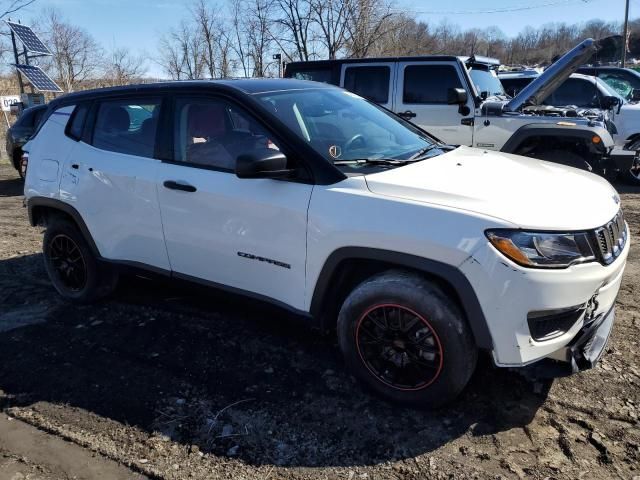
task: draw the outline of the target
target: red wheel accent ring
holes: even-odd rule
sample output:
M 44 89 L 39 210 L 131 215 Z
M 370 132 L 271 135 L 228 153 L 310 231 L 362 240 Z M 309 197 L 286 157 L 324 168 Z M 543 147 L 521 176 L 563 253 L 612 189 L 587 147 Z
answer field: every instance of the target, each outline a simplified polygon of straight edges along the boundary
M 362 362 L 372 375 L 385 385 L 401 391 L 415 391 L 423 389 L 432 384 L 440 375 L 443 364 L 443 348 L 436 331 L 424 317 L 413 310 L 401 305 L 389 303 L 375 305 L 367 309 L 358 320 L 355 332 L 355 340 L 358 353 Z M 413 371 L 419 375 L 426 370 L 435 371 L 421 382 L 411 386 L 395 384 L 388 380 L 377 370 L 384 365 L 395 368 L 397 375 L 399 370 L 406 370 L 405 377 L 408 372 L 407 367 L 412 366 Z M 361 346 L 362 335 L 364 331 L 370 339 L 369 344 L 379 349 L 378 358 L 367 358 L 372 352 Z M 375 319 L 371 314 L 378 314 L 381 309 L 383 315 L 382 319 Z M 426 353 L 433 357 L 429 359 L 423 357 Z M 411 336 L 412 332 L 416 341 L 412 341 Z M 377 369 L 372 361 L 378 364 Z M 426 340 L 430 341 L 420 346 Z M 363 326 L 366 322 L 371 325 Z M 408 326 L 404 322 L 408 319 Z M 416 356 L 416 350 L 420 353 Z M 417 336 L 422 333 L 421 337 Z

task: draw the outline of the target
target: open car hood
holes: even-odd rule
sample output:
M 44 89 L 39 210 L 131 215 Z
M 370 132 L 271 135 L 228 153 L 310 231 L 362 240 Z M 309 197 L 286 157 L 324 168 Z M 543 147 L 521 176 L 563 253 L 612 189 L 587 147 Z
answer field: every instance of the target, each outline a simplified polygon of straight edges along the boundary
M 544 72 L 528 85 L 524 88 L 512 99 L 506 104 L 504 109 L 507 111 L 516 111 L 524 105 L 538 105 L 543 101 L 555 90 L 573 73 L 581 66 L 589 62 L 592 56 L 599 51 L 611 49 L 611 43 L 616 43 L 616 37 L 609 37 L 596 41 L 592 39 L 586 39 L 568 52 L 547 68 Z

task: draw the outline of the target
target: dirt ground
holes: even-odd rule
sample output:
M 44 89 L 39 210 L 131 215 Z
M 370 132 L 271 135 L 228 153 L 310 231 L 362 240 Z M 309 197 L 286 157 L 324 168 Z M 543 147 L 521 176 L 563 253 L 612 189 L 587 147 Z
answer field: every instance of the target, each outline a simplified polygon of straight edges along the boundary
M 640 288 L 640 189 L 620 187 L 634 242 L 618 303 L 616 323 L 605 357 L 595 370 L 547 384 L 528 382 L 515 373 L 494 368 L 483 358 L 469 387 L 455 404 L 435 412 L 405 409 L 386 403 L 364 391 L 345 371 L 334 338 L 320 336 L 301 322 L 274 308 L 222 294 L 133 278 L 125 278 L 113 299 L 91 306 L 76 307 L 62 302 L 50 286 L 41 262 L 41 230 L 29 227 L 22 203 L 22 186 L 7 163 L 0 164 L 0 438 L 0 480 L 39 479 L 148 478 L 171 479 L 409 479 L 440 478 L 627 479 L 640 478 L 640 376 L 639 345 L 640 311 L 636 306 Z

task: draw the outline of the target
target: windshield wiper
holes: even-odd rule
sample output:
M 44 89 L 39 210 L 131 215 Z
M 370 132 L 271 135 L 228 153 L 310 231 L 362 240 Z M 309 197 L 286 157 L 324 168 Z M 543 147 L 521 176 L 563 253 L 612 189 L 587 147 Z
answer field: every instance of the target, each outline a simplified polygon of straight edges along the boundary
M 434 144 L 428 146 L 423 148 L 417 152 L 408 159 L 408 161 L 414 161 L 419 159 L 429 152 L 437 148 L 443 148 L 443 146 L 434 143 Z
M 405 160 L 386 158 L 359 158 L 355 159 L 343 160 L 333 161 L 334 165 L 348 165 L 361 164 L 394 165 L 402 165 L 410 162 L 412 160 Z

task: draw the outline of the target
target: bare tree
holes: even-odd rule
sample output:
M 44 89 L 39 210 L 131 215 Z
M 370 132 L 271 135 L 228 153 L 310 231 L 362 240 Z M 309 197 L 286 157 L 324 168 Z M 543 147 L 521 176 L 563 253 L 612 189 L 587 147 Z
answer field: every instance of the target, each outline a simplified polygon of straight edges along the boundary
M 3 19 L 8 16 L 30 5 L 37 0 L 7 0 L 0 2 L 0 19 Z
M 245 77 L 257 77 L 268 76 L 273 62 L 270 57 L 276 43 L 272 31 L 272 27 L 274 23 L 273 10 L 274 5 L 273 0 L 233 0 L 231 5 L 232 15 L 233 48 L 243 73 Z
M 139 80 L 145 74 L 147 70 L 143 56 L 136 56 L 132 55 L 129 49 L 122 47 L 120 48 L 115 48 L 110 52 L 105 61 L 104 68 L 104 84 L 108 86 L 125 85 Z
M 312 39 L 312 12 L 310 0 L 275 0 L 274 6 L 278 13 L 273 23 L 281 27 L 282 34 L 278 36 L 277 40 L 279 45 L 290 60 L 308 61 L 311 57 Z M 293 52 L 288 54 L 288 47 L 292 48 Z
M 68 92 L 73 91 L 83 82 L 94 76 L 103 62 L 102 56 L 104 52 L 90 34 L 81 28 L 66 22 L 57 10 L 51 9 L 46 12 L 43 23 L 46 41 L 52 50 L 53 56 L 49 59 L 45 60 L 43 64 L 53 75 L 58 81 L 63 89 Z
M 230 6 L 232 15 L 231 20 L 231 28 L 233 33 L 232 48 L 237 58 L 237 62 L 242 70 L 243 76 L 250 77 L 250 46 L 247 39 L 246 32 L 245 4 L 244 0 L 230 0 Z
M 460 42 L 462 50 L 459 52 L 469 56 L 475 55 L 481 44 L 484 40 L 483 33 L 480 29 L 474 28 L 465 31 L 461 36 Z
M 269 67 L 272 63 L 269 57 L 272 50 L 273 42 L 273 38 L 270 32 L 270 27 L 273 20 L 272 14 L 273 10 L 273 5 L 272 0 L 252 0 L 248 5 L 249 11 L 247 12 L 246 33 L 248 38 L 248 42 L 251 47 L 249 54 L 252 60 L 253 66 L 253 71 L 252 73 L 254 77 L 262 77 L 267 76 Z
M 159 62 L 169 76 L 173 79 L 199 79 L 204 77 L 205 67 L 205 48 L 202 39 L 197 30 L 191 23 L 183 19 L 178 28 L 172 30 L 161 38 L 159 47 L 160 53 L 159 58 Z
M 394 28 L 401 28 L 399 24 L 388 21 L 394 16 L 391 10 L 391 4 L 386 2 L 386 0 L 349 0 L 348 21 L 346 22 L 347 38 L 347 43 L 350 56 L 357 57 L 365 57 L 376 42 Z
M 231 57 L 230 59 L 231 47 L 228 29 L 223 17 L 220 14 L 221 10 L 218 4 L 214 4 L 208 5 L 205 0 L 198 0 L 192 7 L 192 16 L 197 28 L 202 44 L 205 70 L 209 78 L 225 77 L 231 75 Z
M 612 35 L 620 32 L 620 28 L 616 24 L 612 23 L 608 23 L 601 20 L 594 20 L 587 21 L 582 30 L 582 36 L 591 38 L 598 39 Z
M 355 0 L 310 0 L 313 14 L 313 21 L 319 29 L 319 40 L 326 50 L 327 55 L 329 59 L 336 59 L 340 51 L 345 45 L 347 40 L 349 16 L 351 7 L 350 2 Z

